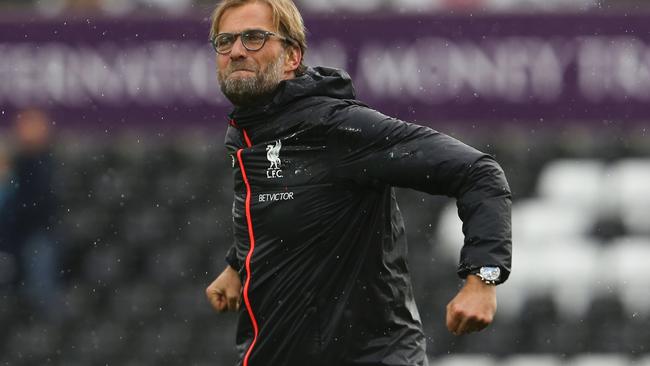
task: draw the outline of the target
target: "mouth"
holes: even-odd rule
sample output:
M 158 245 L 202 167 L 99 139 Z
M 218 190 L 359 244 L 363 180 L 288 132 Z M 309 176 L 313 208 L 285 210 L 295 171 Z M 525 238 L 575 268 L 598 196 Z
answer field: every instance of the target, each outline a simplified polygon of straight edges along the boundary
M 234 69 L 236 70 L 232 70 L 231 73 L 232 74 L 239 72 L 245 72 L 252 73 L 256 72 L 254 70 L 246 69 Z

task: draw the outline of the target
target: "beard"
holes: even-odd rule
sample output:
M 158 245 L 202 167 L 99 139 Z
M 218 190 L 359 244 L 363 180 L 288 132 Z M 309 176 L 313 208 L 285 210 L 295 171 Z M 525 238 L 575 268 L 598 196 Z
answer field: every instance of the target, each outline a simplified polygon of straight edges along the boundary
M 218 79 L 222 93 L 236 106 L 251 106 L 262 103 L 270 96 L 284 78 L 283 63 L 285 56 L 284 52 L 281 52 L 277 59 L 268 64 L 266 68 L 262 69 L 254 63 L 246 60 L 234 61 L 224 70 L 218 70 Z M 234 72 L 238 70 L 250 70 L 254 72 L 253 76 L 234 78 L 228 77 Z

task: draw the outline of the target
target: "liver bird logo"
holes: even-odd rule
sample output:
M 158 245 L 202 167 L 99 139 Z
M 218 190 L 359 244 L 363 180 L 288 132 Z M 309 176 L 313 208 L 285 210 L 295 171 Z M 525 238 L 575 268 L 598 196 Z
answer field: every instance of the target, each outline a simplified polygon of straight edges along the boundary
M 280 169 L 281 163 L 281 161 L 279 157 L 282 145 L 280 140 L 276 140 L 275 145 L 267 145 L 266 149 L 267 151 L 267 158 L 271 164 L 270 165 L 269 169 Z

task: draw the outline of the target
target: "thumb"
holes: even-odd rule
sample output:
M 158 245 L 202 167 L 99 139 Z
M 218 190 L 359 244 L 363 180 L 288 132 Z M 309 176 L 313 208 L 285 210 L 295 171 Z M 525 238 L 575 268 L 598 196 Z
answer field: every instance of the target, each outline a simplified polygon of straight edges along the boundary
M 212 286 L 210 286 L 206 292 L 209 301 L 211 305 L 216 311 L 221 312 L 225 311 L 227 306 L 226 295 L 223 289 Z
M 225 289 L 225 297 L 227 302 L 227 306 L 228 310 L 234 311 L 239 310 L 241 294 L 241 290 L 240 286 L 230 286 Z

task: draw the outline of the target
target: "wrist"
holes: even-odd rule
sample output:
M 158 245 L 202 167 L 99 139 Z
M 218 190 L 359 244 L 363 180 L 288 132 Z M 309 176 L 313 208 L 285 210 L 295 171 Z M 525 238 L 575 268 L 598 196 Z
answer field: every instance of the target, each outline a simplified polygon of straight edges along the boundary
M 483 267 L 476 268 L 470 271 L 468 276 L 472 275 L 480 280 L 484 283 L 488 285 L 492 285 L 494 286 L 500 283 L 501 277 L 501 271 L 500 267 L 496 266 L 481 266 Z
M 475 274 L 469 274 L 466 278 L 466 285 L 472 286 L 475 287 L 481 287 L 486 288 L 484 287 L 495 288 L 497 284 L 487 281 L 487 282 L 482 279 L 479 275 Z

